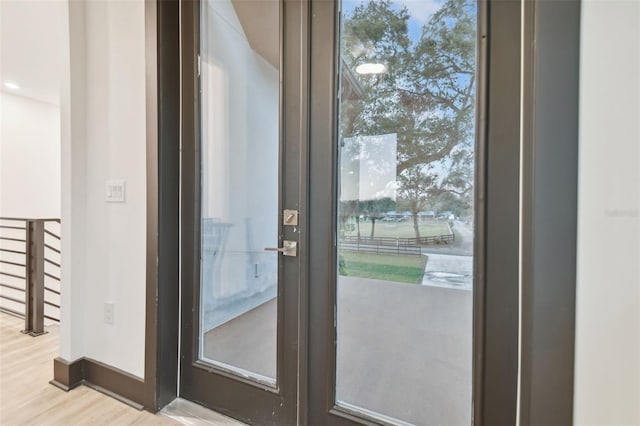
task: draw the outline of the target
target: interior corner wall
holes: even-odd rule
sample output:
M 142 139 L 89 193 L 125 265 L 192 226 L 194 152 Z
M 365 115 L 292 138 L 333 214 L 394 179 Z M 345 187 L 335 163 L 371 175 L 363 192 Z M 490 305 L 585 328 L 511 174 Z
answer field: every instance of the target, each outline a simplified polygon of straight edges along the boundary
M 55 105 L 1 91 L 0 96 L 0 216 L 26 218 L 60 218 L 60 108 Z
M 144 0 L 122 2 L 97 2 L 89 1 L 69 2 L 69 43 L 70 49 L 68 81 L 62 96 L 63 133 L 62 150 L 63 184 L 62 216 L 63 232 L 67 239 L 63 246 L 62 271 L 63 287 L 61 343 L 61 356 L 70 361 L 82 357 L 88 357 L 124 371 L 140 378 L 144 378 L 145 344 L 146 235 L 146 117 L 145 94 L 145 21 Z M 106 182 L 111 179 L 126 180 L 126 194 L 124 203 L 106 202 Z M 113 325 L 105 323 L 104 308 L 106 302 L 114 303 Z
M 576 311 L 576 348 L 574 410 L 574 425 L 640 425 L 640 136 L 640 1 L 605 1 L 587 0 L 582 2 L 581 37 L 578 256 Z

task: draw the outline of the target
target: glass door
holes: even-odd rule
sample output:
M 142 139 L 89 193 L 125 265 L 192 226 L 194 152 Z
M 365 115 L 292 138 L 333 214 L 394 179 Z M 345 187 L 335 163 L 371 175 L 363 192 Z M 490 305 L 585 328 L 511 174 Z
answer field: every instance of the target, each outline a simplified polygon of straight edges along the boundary
M 341 0 L 339 28 L 339 88 L 341 94 L 338 110 L 338 190 L 336 203 L 337 259 L 335 296 L 336 326 L 335 393 L 336 407 L 348 413 L 384 423 L 422 425 L 471 425 L 472 364 L 473 248 L 474 211 L 473 207 L 476 85 L 477 4 L 472 0 L 370 2 L 359 0 Z
M 309 424 L 345 425 L 362 424 L 395 425 L 470 425 L 493 396 L 486 392 L 486 401 L 477 395 L 484 378 L 485 361 L 503 356 L 501 375 L 510 376 L 503 393 L 515 396 L 513 360 L 518 356 L 515 341 L 499 342 L 503 331 L 495 328 L 490 342 L 483 339 L 485 302 L 510 298 L 490 314 L 517 327 L 517 300 L 517 260 L 504 252 L 517 253 L 517 203 L 517 157 L 508 157 L 518 148 L 518 120 L 504 124 L 505 133 L 485 145 L 486 97 L 479 101 L 487 58 L 482 46 L 488 39 L 479 26 L 488 4 L 471 0 L 384 0 L 339 0 L 332 2 L 312 2 L 312 75 L 312 105 L 321 105 L 311 117 L 310 251 L 309 316 Z M 503 142 L 502 154 L 490 157 L 501 160 L 489 173 L 492 185 L 515 180 L 516 184 L 501 194 L 505 203 L 490 214 L 492 224 L 509 215 L 501 229 L 493 228 L 491 252 L 485 249 L 485 152 Z M 518 3 L 497 4 L 496 29 L 518 14 Z M 485 286 L 484 268 L 501 251 L 503 263 L 489 286 Z M 503 50 L 502 64 L 519 63 L 518 51 Z M 505 397 L 486 412 L 512 412 Z M 511 90 L 505 80 L 495 82 L 494 91 Z M 493 286 L 504 286 L 503 294 L 493 293 Z
M 203 0 L 183 3 L 183 37 L 192 37 L 193 44 L 183 57 L 193 62 L 193 75 L 183 77 L 183 104 L 195 107 L 193 114 L 183 113 L 183 125 L 191 125 L 194 130 L 193 141 L 183 140 L 183 291 L 181 363 L 181 395 L 251 424 L 295 424 L 297 415 L 298 313 L 300 218 L 299 192 L 301 92 L 300 34 L 302 6 L 299 2 L 272 0 Z
M 182 187 L 182 318 L 180 395 L 252 425 L 426 425 L 513 424 L 515 417 L 518 353 L 518 322 L 520 35 L 520 1 L 478 2 L 467 0 L 203 0 L 182 3 L 182 10 L 183 64 L 182 123 L 193 130 L 193 137 L 183 138 Z

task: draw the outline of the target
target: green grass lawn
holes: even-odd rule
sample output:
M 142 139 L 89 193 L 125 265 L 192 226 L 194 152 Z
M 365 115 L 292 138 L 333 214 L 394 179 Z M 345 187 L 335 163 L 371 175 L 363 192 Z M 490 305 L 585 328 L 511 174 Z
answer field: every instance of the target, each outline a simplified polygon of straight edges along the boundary
M 410 217 L 409 220 L 401 222 L 385 222 L 381 220 L 376 220 L 374 237 L 386 237 L 409 238 L 415 238 L 415 232 L 413 226 L 413 222 Z M 420 232 L 422 237 L 448 234 L 449 232 L 446 222 L 430 221 L 420 224 Z M 364 237 L 369 237 L 371 233 L 371 221 L 360 220 L 360 234 Z M 349 222 L 351 230 L 345 232 L 345 236 L 357 236 L 357 228 L 353 219 Z
M 397 282 L 417 284 L 421 283 L 427 261 L 427 257 L 423 255 L 401 255 L 366 253 L 360 253 L 352 251 L 339 250 L 340 275 L 376 279 Z

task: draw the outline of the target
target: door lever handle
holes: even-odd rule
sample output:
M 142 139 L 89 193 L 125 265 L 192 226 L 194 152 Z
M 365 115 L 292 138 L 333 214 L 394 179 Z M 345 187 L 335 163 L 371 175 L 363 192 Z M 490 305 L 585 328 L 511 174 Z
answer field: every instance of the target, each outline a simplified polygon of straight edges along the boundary
M 297 242 L 295 241 L 290 241 L 287 240 L 283 241 L 283 247 L 270 248 L 266 248 L 263 250 L 268 251 L 273 251 L 282 253 L 285 256 L 290 256 L 294 257 L 297 256 Z

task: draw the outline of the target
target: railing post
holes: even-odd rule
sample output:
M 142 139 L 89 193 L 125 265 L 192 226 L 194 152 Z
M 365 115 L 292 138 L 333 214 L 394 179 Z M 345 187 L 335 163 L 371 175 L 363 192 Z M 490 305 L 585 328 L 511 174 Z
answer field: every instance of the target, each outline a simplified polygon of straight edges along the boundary
M 28 334 L 35 337 L 47 333 L 44 329 L 44 279 L 45 275 L 44 246 L 44 220 L 28 220 L 26 230 L 26 280 L 25 329 L 23 333 Z

